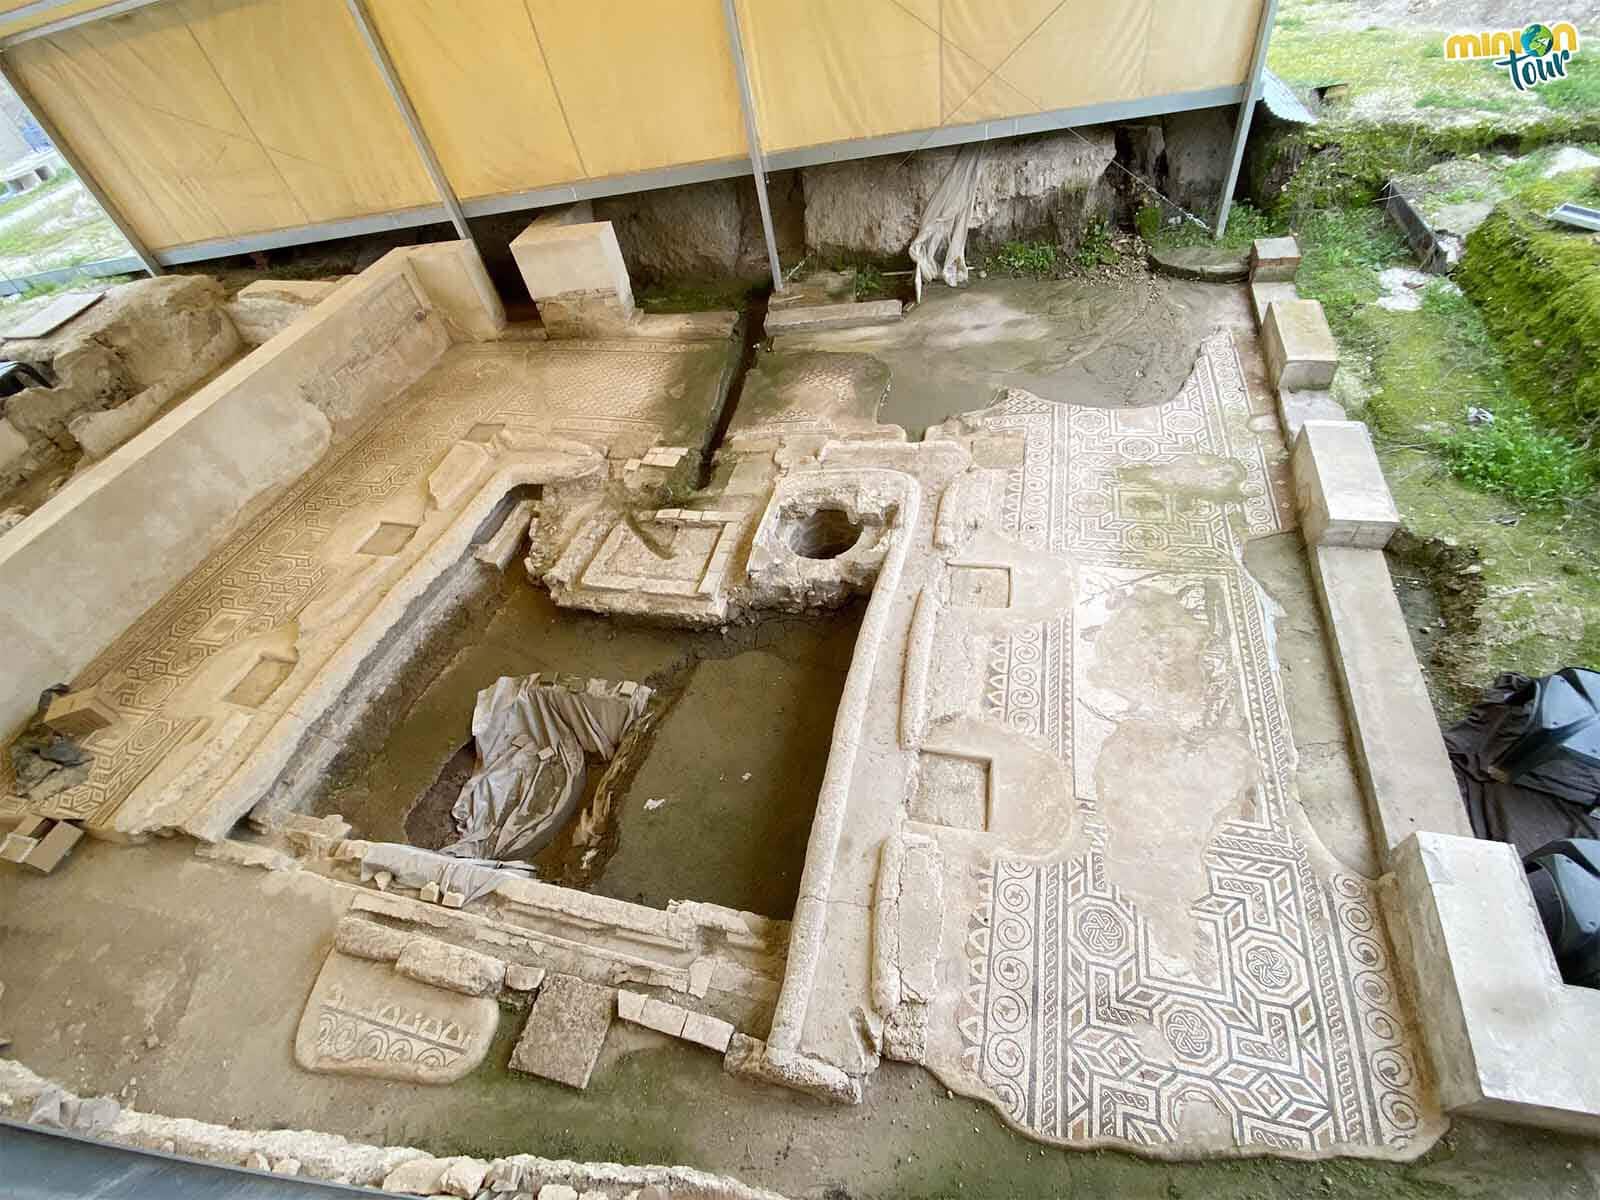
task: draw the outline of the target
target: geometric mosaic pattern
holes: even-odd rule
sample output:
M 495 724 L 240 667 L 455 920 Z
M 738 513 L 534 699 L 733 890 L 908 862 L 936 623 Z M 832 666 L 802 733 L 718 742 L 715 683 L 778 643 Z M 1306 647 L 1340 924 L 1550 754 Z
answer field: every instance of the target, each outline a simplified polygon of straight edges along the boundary
M 1421 1127 L 1414 1058 L 1403 1037 L 1379 917 L 1368 885 L 1346 877 L 1319 883 L 1296 840 L 1231 824 L 1205 851 L 1211 886 L 1196 914 L 1220 951 L 1218 979 L 1211 986 L 1166 976 L 1151 953 L 1145 922 L 1107 880 L 1102 848 L 1051 866 L 996 861 L 968 937 L 969 977 L 962 1018 L 967 1068 L 992 1087 L 1010 1120 L 1045 1138 L 1074 1143 L 1111 1140 L 1148 1148 L 1178 1141 L 1184 1105 L 1203 1098 L 1230 1122 L 1236 1144 L 1273 1152 L 1312 1152 L 1366 1146 L 1400 1149 Z M 1158 1029 L 1172 1052 L 1166 1061 L 1147 1052 L 1140 1028 Z
M 1395 1153 L 1438 1130 L 1408 1036 L 1373 887 L 1365 880 L 1314 865 L 1293 821 L 1294 755 L 1264 602 L 1238 560 L 1244 538 L 1277 528 L 1264 453 L 1246 429 L 1248 398 L 1231 337 L 1207 338 L 1195 374 L 1173 402 L 1140 410 L 1087 409 L 1051 404 L 1015 391 L 983 418 L 991 430 L 1022 429 L 1027 439 L 1022 465 L 1009 472 L 1000 528 L 1033 549 L 1065 555 L 1073 563 L 1079 598 L 1058 621 L 1017 626 L 991 655 L 984 699 L 989 718 L 1036 739 L 1043 733 L 1066 762 L 1078 756 L 1071 729 L 1082 647 L 1095 596 L 1112 598 L 1155 587 L 1184 605 L 1207 632 L 1196 659 L 1206 682 L 1199 728 L 1242 732 L 1260 770 L 1244 813 L 1221 823 L 1203 847 L 1204 891 L 1189 907 L 1202 973 L 1168 966 L 1137 903 L 1113 884 L 1107 865 L 1108 831 L 1094 798 L 1077 797 L 1087 835 L 1071 859 L 1047 863 L 999 854 L 982 862 L 981 903 L 967 915 L 963 992 L 957 1016 L 964 1069 L 984 1082 L 1009 1120 L 1038 1137 L 1073 1144 L 1119 1144 L 1157 1151 L 1181 1147 L 1186 1110 L 1221 1117 L 1238 1145 L 1275 1153 Z M 1227 486 L 1184 493 L 1153 486 L 1129 465 L 1182 464 L 1214 465 Z M 1040 712 L 1063 714 L 1040 725 Z
M 997 638 L 990 649 L 983 696 L 985 715 L 1022 735 L 1042 741 L 1063 761 L 1070 761 L 1071 711 L 1071 617 L 1062 617 L 1024 624 Z
M 120 720 L 84 741 L 94 757 L 88 781 L 33 806 L 43 815 L 104 823 L 172 749 L 197 733 L 197 718 L 173 715 L 166 704 L 219 651 L 290 623 L 318 594 L 332 574 L 320 550 L 345 513 L 419 485 L 454 443 L 500 428 L 536 430 L 605 447 L 621 435 L 648 442 L 666 431 L 707 427 L 715 386 L 682 398 L 686 379 L 715 383 L 722 345 L 637 340 L 453 345 L 417 386 L 378 416 L 354 441 L 306 474 L 262 516 L 221 546 L 83 671 L 74 687 L 98 686 L 118 710 Z
M 985 414 L 984 423 L 992 432 L 1019 430 L 1027 436 L 1023 463 L 1007 473 L 1000 529 L 1034 549 L 1088 555 L 1105 562 L 1236 558 L 1238 536 L 1231 523 L 1242 520 L 1245 537 L 1274 532 L 1278 529 L 1262 444 L 1248 429 L 1249 401 L 1241 367 L 1230 335 L 1223 331 L 1204 340 L 1195 371 L 1174 399 L 1161 405 L 1122 409 L 1106 409 L 1056 404 L 1014 389 Z M 1240 474 L 1236 499 L 1217 499 L 1136 482 L 1129 468 L 1159 469 L 1199 459 L 1229 464 Z

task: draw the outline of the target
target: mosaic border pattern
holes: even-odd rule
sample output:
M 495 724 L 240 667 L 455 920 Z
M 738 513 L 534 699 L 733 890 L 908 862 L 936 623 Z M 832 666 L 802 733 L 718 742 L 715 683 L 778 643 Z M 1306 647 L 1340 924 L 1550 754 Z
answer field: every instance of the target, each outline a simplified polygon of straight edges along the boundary
M 1188 909 L 1201 945 L 1217 965 L 1214 978 L 1172 977 L 1135 902 L 1110 882 L 1105 855 L 1108 834 L 1092 801 L 1083 801 L 1088 848 L 1053 864 L 998 855 L 983 868 L 982 899 L 966 925 L 966 980 L 957 1016 L 963 1069 L 985 1084 L 1010 1121 L 1046 1140 L 1172 1150 L 1198 1143 L 1185 1129 L 1186 1107 L 1220 1115 L 1233 1144 L 1275 1153 L 1314 1154 L 1353 1149 L 1397 1153 L 1438 1131 L 1409 1040 L 1373 886 L 1355 876 L 1319 873 L 1291 825 L 1293 749 L 1262 600 L 1238 560 L 1244 538 L 1279 531 L 1263 443 L 1248 431 L 1249 401 L 1233 340 L 1225 331 L 1205 340 L 1194 374 L 1171 403 L 1138 410 L 1073 409 L 1013 391 L 982 419 L 991 431 L 1021 430 L 1027 438 L 1022 464 L 1009 472 L 1001 509 L 1001 529 L 1032 549 L 1066 555 L 1078 564 L 1082 588 L 1110 591 L 1152 584 L 1194 594 L 1209 614 L 1213 633 L 1201 654 L 1202 671 L 1221 680 L 1205 725 L 1242 730 L 1261 769 L 1248 817 L 1226 821 L 1202 852 L 1206 893 Z M 1242 477 L 1227 496 L 1161 491 L 1123 469 L 1195 461 L 1197 455 L 1240 464 Z M 1075 611 L 1057 621 L 1064 632 L 1055 681 L 1019 680 L 1028 695 L 1049 693 L 1071 732 Z M 983 694 L 988 718 L 1035 736 L 1012 717 L 1009 650 L 1020 630 L 996 644 Z
M 631 340 L 607 342 L 461 345 L 452 347 L 434 368 L 350 443 L 302 478 L 262 516 L 228 540 L 79 674 L 75 688 L 99 687 L 117 707 L 121 720 L 85 740 L 95 758 L 88 781 L 31 807 L 42 815 L 104 824 L 170 752 L 192 735 L 199 719 L 167 713 L 166 702 L 218 652 L 290 622 L 316 597 L 333 574 L 318 552 L 346 512 L 388 498 L 426 478 L 449 448 L 480 425 L 507 425 L 565 434 L 602 446 L 619 431 L 663 431 L 676 415 L 669 391 L 692 356 L 721 356 L 720 345 Z M 8 764 L 0 786 L 12 790 Z

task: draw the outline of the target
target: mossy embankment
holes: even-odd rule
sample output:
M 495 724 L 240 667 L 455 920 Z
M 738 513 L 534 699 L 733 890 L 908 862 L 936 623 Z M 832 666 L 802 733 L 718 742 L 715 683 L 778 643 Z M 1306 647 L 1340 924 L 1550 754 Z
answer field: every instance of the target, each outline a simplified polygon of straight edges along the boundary
M 1563 202 L 1600 207 L 1600 179 L 1590 170 L 1539 182 L 1501 203 L 1469 238 L 1457 280 L 1478 306 L 1502 353 L 1512 384 L 1541 422 L 1577 440 L 1592 458 L 1600 457 L 1600 287 L 1600 246 L 1593 234 L 1553 223 L 1546 214 Z

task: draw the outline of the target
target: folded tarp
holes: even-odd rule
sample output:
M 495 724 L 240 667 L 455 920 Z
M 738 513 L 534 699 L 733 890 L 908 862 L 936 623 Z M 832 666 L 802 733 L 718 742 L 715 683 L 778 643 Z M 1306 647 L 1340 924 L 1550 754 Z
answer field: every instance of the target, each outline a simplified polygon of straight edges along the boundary
M 580 690 L 535 676 L 504 677 L 478 695 L 472 725 L 478 763 L 451 812 L 460 837 L 442 850 L 447 854 L 474 859 L 500 860 L 531 857 L 551 841 L 582 803 L 587 779 L 587 755 L 609 762 L 631 726 L 643 716 L 652 691 L 641 685 L 591 680 Z

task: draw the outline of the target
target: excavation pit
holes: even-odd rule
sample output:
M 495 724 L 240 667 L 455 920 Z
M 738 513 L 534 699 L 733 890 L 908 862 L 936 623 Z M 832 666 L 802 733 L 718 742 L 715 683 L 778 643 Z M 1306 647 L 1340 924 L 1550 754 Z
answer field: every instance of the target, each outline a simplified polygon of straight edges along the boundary
M 587 840 L 576 816 L 565 824 L 552 842 L 530 858 L 539 879 L 661 909 L 674 900 L 703 900 L 781 920 L 790 917 L 840 696 L 861 617 L 860 603 L 821 615 L 772 618 L 719 631 L 682 630 L 561 609 L 518 568 L 509 573 L 495 606 L 452 635 L 461 647 L 416 695 L 414 702 L 375 745 L 358 736 L 360 758 L 311 803 L 315 814 L 338 812 L 353 824 L 352 836 L 440 849 L 458 837 L 451 810 L 476 764 L 469 726 L 476 694 L 502 676 L 549 675 L 638 681 L 654 691 L 640 731 L 610 764 L 590 757 L 586 792 L 578 815 L 593 814 L 596 798 L 605 793 L 607 814 Z

